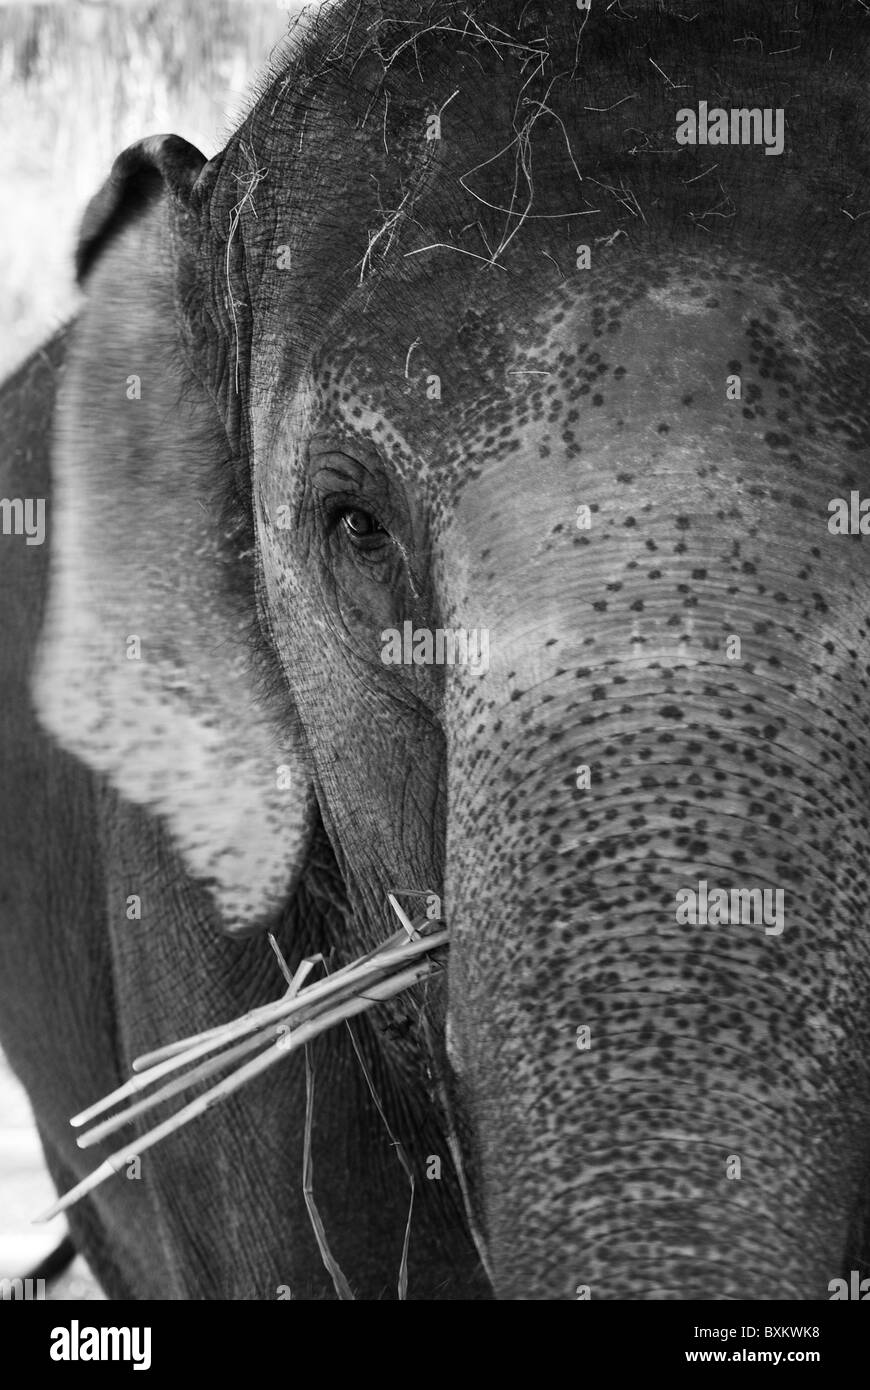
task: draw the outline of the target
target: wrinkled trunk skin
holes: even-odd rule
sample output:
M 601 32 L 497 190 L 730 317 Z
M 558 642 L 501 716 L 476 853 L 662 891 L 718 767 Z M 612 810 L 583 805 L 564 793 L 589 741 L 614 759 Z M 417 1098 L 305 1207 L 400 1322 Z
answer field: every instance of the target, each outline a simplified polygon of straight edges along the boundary
M 814 815 L 798 761 L 783 754 L 759 761 L 756 789 L 737 771 L 745 753 L 716 724 L 715 692 L 693 698 L 677 676 L 664 696 L 650 693 L 650 670 L 643 664 L 618 691 L 627 705 L 581 723 L 572 702 L 573 673 L 548 682 L 550 731 L 565 730 L 553 743 L 523 718 L 529 696 L 503 710 L 494 756 L 476 762 L 469 746 L 455 750 L 458 781 L 468 787 L 452 809 L 451 891 L 463 901 L 453 945 L 451 1040 L 460 1096 L 473 1097 L 481 1216 L 500 1298 L 573 1298 L 584 1284 L 594 1299 L 804 1299 L 825 1297 L 828 1281 L 840 1274 L 849 1233 L 844 1214 L 855 1207 L 866 1162 L 866 1133 L 855 1133 L 856 1094 L 866 1090 L 866 1065 L 858 1050 L 861 978 L 848 971 L 849 937 L 867 925 L 865 888 L 855 877 L 867 859 L 866 834 L 858 848 L 845 814 L 821 810 L 843 799 L 832 777 L 817 777 Z M 785 928 L 780 938 L 755 925 L 676 925 L 675 892 L 701 878 L 713 885 L 785 886 Z M 692 725 L 661 749 L 662 707 L 676 700 Z M 581 760 L 612 774 L 586 794 L 575 789 L 574 764 Z M 654 753 L 634 776 L 624 741 L 629 723 L 635 757 Z M 590 1028 L 590 1049 L 578 1050 L 576 1029 Z M 830 750 L 819 747 L 816 765 L 823 768 Z M 751 702 L 752 682 L 739 692 Z M 727 768 L 729 788 L 716 779 Z
M 809 508 L 783 503 L 789 467 L 738 426 L 729 433 L 680 408 L 679 386 L 655 381 L 653 389 L 612 395 L 611 416 L 583 430 L 583 453 L 533 470 L 528 455 L 484 469 L 463 497 L 461 522 L 478 556 L 450 619 L 461 623 L 465 591 L 480 605 L 467 621 L 490 626 L 492 654 L 489 673 L 451 672 L 447 692 L 449 785 L 446 909 L 452 927 L 447 1044 L 470 1183 L 498 1297 L 525 1299 L 826 1299 L 829 1285 L 852 1261 L 865 1208 L 868 1153 L 868 805 L 865 553 L 826 534 L 826 501 L 841 491 L 837 457 L 803 451 Z M 755 923 L 679 925 L 676 893 L 708 887 L 784 890 L 784 930 L 777 936 Z M 700 315 L 694 356 L 741 356 L 741 318 L 732 320 L 734 343 Z M 666 311 L 621 340 L 651 360 L 674 320 Z M 586 535 L 573 524 L 577 503 L 593 503 L 593 527 Z M 577 788 L 579 766 L 590 767 L 591 787 Z M 728 638 L 741 636 L 741 656 L 729 657 Z M 674 445 L 658 421 L 683 431 Z M 577 1046 L 581 1027 L 590 1029 L 588 1050 Z

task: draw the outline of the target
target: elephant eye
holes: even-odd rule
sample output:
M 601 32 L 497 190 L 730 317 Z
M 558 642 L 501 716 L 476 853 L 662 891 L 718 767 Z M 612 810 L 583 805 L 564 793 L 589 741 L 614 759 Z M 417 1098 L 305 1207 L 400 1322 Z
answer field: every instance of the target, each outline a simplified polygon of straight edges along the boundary
M 357 507 L 345 507 L 341 514 L 341 522 L 348 536 L 355 542 L 370 542 L 379 536 L 387 536 L 386 531 L 371 513 Z

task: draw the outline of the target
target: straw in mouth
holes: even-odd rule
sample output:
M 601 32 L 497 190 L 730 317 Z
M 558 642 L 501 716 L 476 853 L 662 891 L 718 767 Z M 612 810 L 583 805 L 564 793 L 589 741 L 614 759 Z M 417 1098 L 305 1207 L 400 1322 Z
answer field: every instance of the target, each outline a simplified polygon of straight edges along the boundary
M 269 939 L 289 987 L 281 999 L 258 1007 L 237 1019 L 167 1045 L 134 1060 L 133 1077 L 70 1120 L 74 1127 L 84 1126 L 124 1102 L 132 1102 L 82 1132 L 77 1141 L 80 1148 L 91 1147 L 162 1102 L 174 1098 L 214 1074 L 230 1069 L 222 1079 L 129 1145 L 112 1153 L 90 1174 L 35 1219 L 44 1223 L 76 1203 L 131 1161 L 300 1048 L 306 1048 L 306 1115 L 302 1189 L 321 1252 L 340 1298 L 354 1298 L 330 1252 L 312 1193 L 311 1131 L 314 1073 L 306 1045 L 314 1038 L 344 1022 L 373 1099 L 410 1182 L 411 1197 L 399 1278 L 399 1297 L 404 1299 L 407 1285 L 407 1254 L 414 1195 L 413 1173 L 400 1144 L 393 1135 L 348 1021 L 443 971 L 448 934 L 442 923 L 422 917 L 412 923 L 391 892 L 389 899 L 403 929 L 354 962 L 311 983 L 305 983 L 316 966 L 325 964 L 322 955 L 304 959 L 291 975 L 273 936 Z

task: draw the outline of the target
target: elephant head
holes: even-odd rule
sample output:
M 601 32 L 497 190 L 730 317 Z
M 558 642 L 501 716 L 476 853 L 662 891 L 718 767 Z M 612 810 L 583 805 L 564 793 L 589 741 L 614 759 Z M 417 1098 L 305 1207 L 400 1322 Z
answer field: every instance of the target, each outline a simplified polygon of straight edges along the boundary
M 34 690 L 39 716 L 64 746 L 163 822 L 191 880 L 207 888 L 215 929 L 253 933 L 278 923 L 311 871 L 312 846 L 330 845 L 347 907 L 333 915 L 331 945 L 347 960 L 390 931 L 389 891 L 437 895 L 452 937 L 445 990 L 426 995 L 430 1031 L 380 1039 L 377 1062 L 400 1117 L 413 1097 L 455 1141 L 469 1212 L 497 1296 L 505 1298 L 819 1298 L 863 1250 L 870 1172 L 867 599 L 870 569 L 861 539 L 831 532 L 828 502 L 869 486 L 866 153 L 857 140 L 868 46 L 840 12 L 805 20 L 800 57 L 775 56 L 794 5 L 709 4 L 694 24 L 670 5 L 618 6 L 353 2 L 325 8 L 277 64 L 240 129 L 212 161 L 172 135 L 152 138 L 124 153 L 85 217 L 77 263 L 87 294 L 58 407 L 53 579 Z M 679 112 L 721 100 L 721 105 L 786 112 L 782 154 L 748 142 L 678 143 Z M 444 1073 L 447 1107 L 426 1091 L 430 1069 Z

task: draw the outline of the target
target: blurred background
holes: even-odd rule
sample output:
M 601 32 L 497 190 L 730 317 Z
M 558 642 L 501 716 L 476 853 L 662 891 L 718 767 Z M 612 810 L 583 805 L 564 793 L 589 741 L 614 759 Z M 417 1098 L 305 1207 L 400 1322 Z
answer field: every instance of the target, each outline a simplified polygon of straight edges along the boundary
M 76 310 L 77 296 L 72 280 L 72 256 L 80 214 L 122 148 L 145 135 L 169 131 L 184 136 L 209 157 L 218 151 L 246 108 L 245 95 L 303 5 L 292 0 L 109 0 L 55 0 L 54 4 L 0 0 L 0 178 L 4 210 L 0 226 L 0 380 Z M 47 1226 L 32 1226 L 32 1218 L 52 1200 L 53 1188 L 45 1168 L 28 1101 L 0 1055 L 0 1279 L 21 1276 L 58 1243 L 65 1229 L 62 1217 Z M 102 1297 L 80 1259 L 51 1295 L 58 1299 Z
M 76 307 L 71 272 L 71 250 L 82 209 L 106 175 L 117 152 L 148 133 L 174 132 L 193 142 L 208 158 L 221 148 L 242 110 L 251 79 L 267 67 L 270 54 L 286 33 L 290 14 L 304 8 L 291 0 L 120 0 L 55 0 L 54 4 L 0 0 L 0 174 L 4 211 L 0 231 L 0 380 Z

